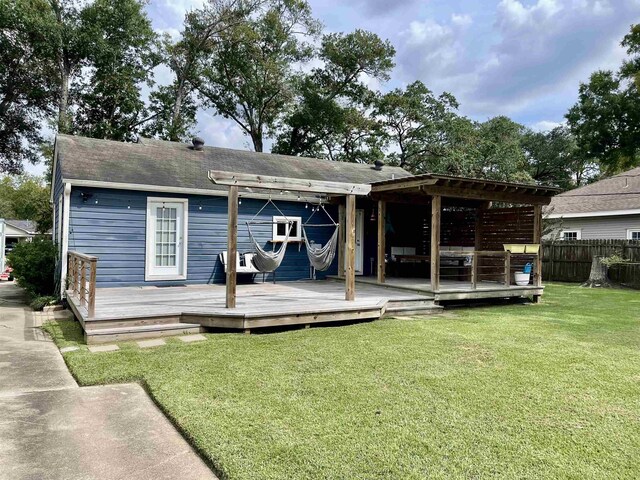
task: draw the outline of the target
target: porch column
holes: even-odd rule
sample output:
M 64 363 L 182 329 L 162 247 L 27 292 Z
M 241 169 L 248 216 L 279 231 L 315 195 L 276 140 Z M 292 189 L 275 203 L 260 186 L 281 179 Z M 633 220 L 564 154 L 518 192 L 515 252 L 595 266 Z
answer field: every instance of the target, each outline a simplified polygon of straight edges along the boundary
M 386 246 L 385 248 L 386 232 L 385 228 L 386 216 L 386 202 L 380 199 L 378 202 L 377 229 L 377 279 L 378 283 L 384 283 L 386 275 L 385 254 Z
M 441 207 L 441 196 L 435 194 L 432 198 L 431 233 L 431 253 L 430 258 L 431 270 L 430 274 L 431 278 L 431 290 L 438 291 L 440 287 L 440 229 Z
M 346 247 L 345 251 L 346 255 L 345 290 L 345 300 L 352 301 L 355 299 L 355 227 L 356 205 L 355 195 L 350 194 L 346 196 Z
M 226 308 L 236 308 L 236 303 L 237 261 L 236 263 L 237 249 L 237 231 L 238 209 L 238 186 L 230 186 L 228 194 L 228 225 L 227 248 L 226 285 Z
M 345 241 L 346 243 L 345 234 L 345 206 L 341 199 L 340 201 L 339 207 L 339 221 L 338 254 L 338 277 L 343 278 L 345 275 Z
M 533 238 L 533 244 L 541 244 L 537 255 L 534 260 L 534 285 L 538 287 L 542 285 L 542 229 L 543 225 L 542 216 L 542 205 L 534 205 L 534 215 Z

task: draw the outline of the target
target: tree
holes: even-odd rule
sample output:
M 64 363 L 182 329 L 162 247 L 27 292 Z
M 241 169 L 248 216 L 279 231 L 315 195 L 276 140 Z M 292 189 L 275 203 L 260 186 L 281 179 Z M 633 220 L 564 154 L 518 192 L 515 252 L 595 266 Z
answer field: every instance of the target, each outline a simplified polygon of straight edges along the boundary
M 318 57 L 324 66 L 315 68 L 308 74 L 300 75 L 295 82 L 296 101 L 281 121 L 274 152 L 291 155 L 301 155 L 357 161 L 365 161 L 380 157 L 385 138 L 378 122 L 370 115 L 376 98 L 364 82 L 365 78 L 386 81 L 393 66 L 394 48 L 388 41 L 383 41 L 373 33 L 361 30 L 347 34 L 328 34 L 323 37 Z M 366 134 L 365 128 L 370 128 L 370 133 Z
M 378 102 L 375 114 L 381 118 L 388 136 L 395 149 L 388 155 L 391 162 L 405 168 L 419 172 L 420 166 L 429 163 L 429 158 L 442 157 L 450 153 L 448 147 L 447 129 L 452 125 L 451 121 L 455 115 L 454 110 L 458 108 L 458 103 L 451 94 L 445 93 L 437 97 L 419 80 L 407 86 L 406 90 L 396 89 L 382 96 Z
M 119 140 L 131 140 L 136 128 L 147 120 L 147 114 L 141 94 L 141 85 L 145 83 L 151 86 L 153 82 L 152 69 L 161 62 L 159 40 L 144 9 L 144 3 L 137 0 L 96 0 L 81 12 L 81 18 L 85 35 L 90 72 L 83 84 L 77 88 L 78 105 L 74 128 L 76 132 L 91 137 Z
M 310 8 L 306 0 L 269 0 L 257 4 L 252 13 L 220 33 L 212 52 L 204 61 L 204 66 L 198 84 L 198 91 L 207 104 L 212 107 L 222 116 L 234 120 L 251 139 L 255 150 L 259 152 L 263 151 L 265 132 L 275 126 L 275 122 L 292 100 L 291 82 L 293 64 L 308 61 L 312 52 L 311 46 L 303 39 L 315 36 L 319 29 L 319 23 L 312 18 Z
M 194 124 L 197 108 L 193 95 L 202 76 L 204 67 L 204 60 L 213 53 L 216 42 L 220 40 L 220 34 L 233 27 L 240 25 L 255 7 L 259 4 L 261 0 L 209 0 L 201 9 L 188 12 L 185 17 L 184 28 L 180 39 L 175 42 L 165 38 L 163 42 L 165 62 L 175 76 L 172 84 L 160 87 L 151 94 L 149 110 L 152 114 L 150 122 L 144 128 L 145 134 L 172 141 L 185 140 Z
M 630 58 L 624 62 L 619 72 L 605 71 L 598 71 L 592 74 L 588 84 L 580 84 L 578 101 L 569 111 L 566 116 L 568 123 L 580 149 L 581 157 L 595 159 L 604 174 L 613 174 L 640 164 L 640 93 L 638 80 L 640 76 L 640 24 L 632 27 L 631 32 L 622 40 L 622 45 L 626 47 Z
M 583 158 L 580 154 L 575 139 L 567 126 L 559 126 L 547 132 L 536 132 L 529 130 L 524 133 L 522 143 L 527 158 L 528 170 L 531 176 L 537 183 L 557 186 L 566 189 L 582 185 L 595 173 L 595 166 L 592 161 Z
M 0 172 L 16 173 L 20 172 L 25 161 L 35 163 L 38 159 L 38 144 L 41 140 L 40 125 L 44 118 L 51 113 L 51 100 L 55 93 L 53 65 L 49 60 L 51 55 L 50 39 L 53 27 L 45 2 L 41 0 L 0 0 Z
M 44 182 L 42 178 L 25 174 L 18 176 L 5 176 L 0 179 L 0 218 L 12 219 L 29 220 L 36 222 L 37 226 L 39 232 L 43 233 L 51 229 L 52 225 L 52 214 L 49 202 L 49 186 Z

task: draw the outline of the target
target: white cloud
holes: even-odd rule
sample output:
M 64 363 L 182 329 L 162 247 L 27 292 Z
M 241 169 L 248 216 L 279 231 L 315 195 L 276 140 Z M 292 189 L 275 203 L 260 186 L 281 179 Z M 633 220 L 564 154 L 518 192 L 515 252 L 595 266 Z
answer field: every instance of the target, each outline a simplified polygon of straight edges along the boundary
M 472 18 L 470 15 L 464 14 L 452 14 L 451 19 L 452 24 L 462 27 L 466 27 L 470 26 L 473 22 Z
M 548 120 L 541 120 L 530 125 L 530 128 L 535 131 L 542 132 L 551 130 L 564 124 L 564 122 L 559 122 Z

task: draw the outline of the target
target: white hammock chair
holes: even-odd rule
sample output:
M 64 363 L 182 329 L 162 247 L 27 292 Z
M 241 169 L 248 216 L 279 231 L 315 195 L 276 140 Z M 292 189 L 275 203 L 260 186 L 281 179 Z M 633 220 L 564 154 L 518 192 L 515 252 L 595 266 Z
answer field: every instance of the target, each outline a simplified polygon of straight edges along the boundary
M 247 228 L 252 245 L 254 254 L 251 260 L 256 269 L 263 273 L 267 273 L 274 272 L 281 264 L 285 254 L 289 238 L 290 233 L 292 229 L 292 223 L 288 218 L 276 205 L 270 198 L 265 204 L 250 221 L 246 222 Z M 268 224 L 273 225 L 274 221 L 254 221 L 269 203 L 273 205 L 287 223 L 287 228 L 285 238 L 278 250 L 268 251 L 263 249 L 252 233 L 250 225 L 255 224 Z
M 312 214 L 302 226 L 302 232 L 309 260 L 312 266 L 319 271 L 326 271 L 331 265 L 335 256 L 336 248 L 338 242 L 339 224 L 335 222 L 321 203 L 313 212 Z M 335 227 L 334 232 L 324 246 L 317 247 L 309 242 L 305 227 L 327 227 L 329 226 Z M 332 223 L 330 224 L 308 224 L 311 219 L 321 207 Z

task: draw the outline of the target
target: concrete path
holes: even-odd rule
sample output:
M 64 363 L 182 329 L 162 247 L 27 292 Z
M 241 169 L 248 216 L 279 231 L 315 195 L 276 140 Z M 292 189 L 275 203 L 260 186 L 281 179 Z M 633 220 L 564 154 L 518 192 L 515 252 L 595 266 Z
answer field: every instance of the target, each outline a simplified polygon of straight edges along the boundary
M 0 285 L 0 479 L 66 479 L 216 479 L 213 474 L 148 397 L 140 385 L 133 384 L 79 388 L 67 369 L 57 347 L 36 328 L 37 317 L 25 307 L 21 289 L 2 281 Z

